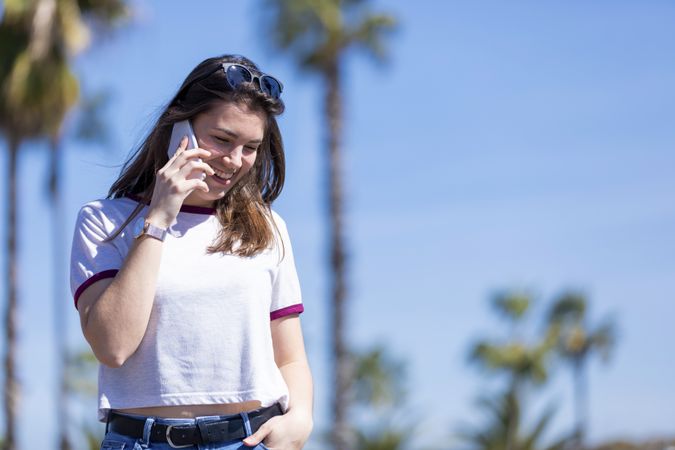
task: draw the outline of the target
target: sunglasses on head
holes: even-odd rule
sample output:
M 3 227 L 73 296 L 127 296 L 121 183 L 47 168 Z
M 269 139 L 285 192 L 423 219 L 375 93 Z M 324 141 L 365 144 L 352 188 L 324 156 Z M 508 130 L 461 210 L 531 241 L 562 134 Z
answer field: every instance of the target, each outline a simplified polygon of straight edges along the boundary
M 183 95 L 194 84 L 207 78 L 219 70 L 223 70 L 227 81 L 232 89 L 235 89 L 244 83 L 251 83 L 257 80 L 256 85 L 259 91 L 275 99 L 279 99 L 283 88 L 282 82 L 271 76 L 263 73 L 257 76 L 253 75 L 252 71 L 244 65 L 237 63 L 222 63 L 212 71 L 194 80 L 184 87 L 180 95 Z
M 222 63 L 221 66 L 231 87 L 235 89 L 243 83 L 251 83 L 257 80 L 257 85 L 259 90 L 269 96 L 276 99 L 280 97 L 283 87 L 282 83 L 273 76 L 262 73 L 258 76 L 253 75 L 250 69 L 243 65 L 236 63 Z

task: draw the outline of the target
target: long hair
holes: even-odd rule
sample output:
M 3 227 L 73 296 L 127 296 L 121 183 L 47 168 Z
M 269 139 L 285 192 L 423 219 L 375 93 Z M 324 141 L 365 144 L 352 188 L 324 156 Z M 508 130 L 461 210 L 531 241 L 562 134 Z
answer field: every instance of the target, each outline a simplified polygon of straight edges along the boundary
M 195 67 L 182 84 L 177 93 L 162 112 L 148 135 L 124 165 L 119 177 L 110 188 L 107 198 L 116 198 L 131 196 L 139 198 L 139 204 L 115 233 L 107 239 L 113 240 L 138 214 L 145 204 L 149 204 L 152 196 L 157 171 L 168 162 L 167 149 L 174 123 L 188 119 L 208 110 L 219 102 L 226 101 L 246 106 L 249 110 L 264 113 L 266 121 L 262 142 L 258 148 L 255 162 L 251 170 L 230 189 L 224 197 L 215 202 L 216 213 L 222 226 L 215 244 L 208 248 L 209 253 L 222 252 L 245 256 L 252 256 L 268 248 L 274 239 L 272 227 L 276 228 L 270 212 L 271 203 L 277 198 L 283 188 L 285 173 L 285 159 L 282 139 L 275 117 L 284 111 L 284 103 L 279 99 L 275 99 L 263 93 L 252 83 L 245 83 L 234 89 L 228 83 L 224 71 L 219 69 L 223 63 L 236 63 L 244 65 L 256 75 L 260 75 L 260 69 L 249 59 L 236 55 L 224 55 L 205 60 Z

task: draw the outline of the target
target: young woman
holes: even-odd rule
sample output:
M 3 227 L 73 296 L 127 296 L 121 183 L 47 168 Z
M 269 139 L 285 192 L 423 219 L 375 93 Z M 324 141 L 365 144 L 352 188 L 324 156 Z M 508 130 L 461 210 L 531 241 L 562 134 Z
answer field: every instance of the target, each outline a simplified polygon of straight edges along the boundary
M 281 136 L 275 117 L 283 112 L 282 84 L 244 57 L 228 55 L 204 60 L 189 75 L 163 112 L 143 143 L 127 163 L 105 199 L 90 202 L 81 208 L 74 233 L 71 261 L 71 286 L 84 335 L 100 363 L 99 370 L 99 420 L 107 422 L 102 449 L 170 448 L 203 449 L 302 449 L 312 429 L 312 380 L 305 352 L 299 316 L 303 308 L 290 240 L 284 221 L 270 207 L 282 190 L 284 179 L 284 154 Z M 198 147 L 189 149 L 187 135 L 176 149 L 168 148 L 174 124 L 189 119 Z

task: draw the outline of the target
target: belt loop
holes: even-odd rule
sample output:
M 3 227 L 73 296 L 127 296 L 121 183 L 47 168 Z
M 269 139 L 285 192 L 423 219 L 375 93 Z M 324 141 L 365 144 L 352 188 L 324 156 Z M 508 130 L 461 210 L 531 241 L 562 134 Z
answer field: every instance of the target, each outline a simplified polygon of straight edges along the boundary
M 241 412 L 240 414 L 243 420 L 246 434 L 247 437 L 251 435 L 252 433 L 249 416 L 248 416 L 247 412 Z
M 140 443 L 143 448 L 147 448 L 149 446 L 151 434 L 151 431 L 155 421 L 155 417 L 147 417 L 144 424 L 143 435 Z

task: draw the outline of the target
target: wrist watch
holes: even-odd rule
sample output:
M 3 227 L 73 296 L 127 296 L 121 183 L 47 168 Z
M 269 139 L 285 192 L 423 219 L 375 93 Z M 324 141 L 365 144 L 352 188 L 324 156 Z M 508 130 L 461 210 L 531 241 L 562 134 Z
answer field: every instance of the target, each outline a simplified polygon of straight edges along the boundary
M 149 236 L 163 242 L 167 233 L 167 230 L 156 226 L 152 224 L 144 217 L 140 217 L 134 224 L 133 229 L 133 233 L 135 240 L 145 235 Z

